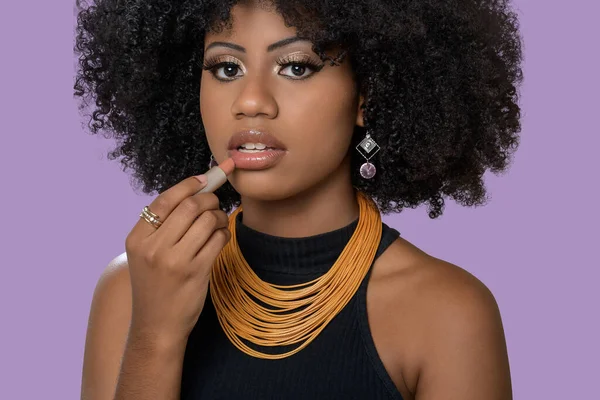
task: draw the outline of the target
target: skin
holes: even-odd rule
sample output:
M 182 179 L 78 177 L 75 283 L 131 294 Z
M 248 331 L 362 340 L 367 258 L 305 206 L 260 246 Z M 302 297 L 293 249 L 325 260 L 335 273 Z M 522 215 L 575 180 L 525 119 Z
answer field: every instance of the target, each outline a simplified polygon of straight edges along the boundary
M 229 180 L 242 197 L 245 224 L 258 231 L 285 237 L 301 237 L 334 230 L 346 225 L 359 216 L 350 178 L 350 142 L 354 125 L 363 126 L 363 115 L 360 107 L 364 99 L 357 91 L 351 67 L 348 62 L 335 66 L 326 65 L 318 72 L 277 65 L 277 59 L 300 54 L 312 60 L 319 60 L 308 41 L 298 41 L 269 52 L 267 46 L 297 35 L 294 27 L 286 27 L 281 16 L 263 6 L 248 3 L 234 6 L 232 30 L 207 34 L 205 42 L 205 59 L 233 62 L 240 66 L 202 72 L 200 109 L 211 150 L 219 162 L 227 157 L 227 145 L 231 134 L 243 129 L 260 128 L 268 130 L 287 146 L 288 153 L 275 167 L 260 171 L 235 170 Z M 508 357 L 501 318 L 496 301 L 487 287 L 464 269 L 429 255 L 402 238 L 398 238 L 375 263 L 367 291 L 367 308 L 372 335 L 381 360 L 404 399 L 432 400 L 447 399 L 512 399 L 512 394 Z M 224 41 L 245 48 L 245 52 L 211 44 Z M 231 81 L 221 82 L 212 74 L 222 78 L 234 77 Z M 303 80 L 291 80 L 299 75 L 311 77 Z
M 351 184 L 349 148 L 354 124 L 362 125 L 361 98 L 357 92 L 351 68 L 347 63 L 333 67 L 328 64 L 318 72 L 307 70 L 299 75 L 308 79 L 294 81 L 293 65 L 280 67 L 276 60 L 306 58 L 322 64 L 309 41 L 299 41 L 269 52 L 266 47 L 281 40 L 296 36 L 295 28 L 286 28 L 280 15 L 254 5 L 239 5 L 233 9 L 233 30 L 207 34 L 205 41 L 205 59 L 233 61 L 239 65 L 235 80 L 227 82 L 218 81 L 210 71 L 204 70 L 201 78 L 200 109 L 211 150 L 219 162 L 228 157 L 228 143 L 231 136 L 239 130 L 257 128 L 266 129 L 286 145 L 287 155 L 274 167 L 264 171 L 235 170 L 229 180 L 241 196 L 244 212 L 244 224 L 268 234 L 288 237 L 312 235 L 349 224 L 359 215 Z M 210 47 L 215 42 L 233 43 L 246 49 L 245 53 L 222 46 Z M 217 71 L 217 76 L 226 77 L 224 67 Z

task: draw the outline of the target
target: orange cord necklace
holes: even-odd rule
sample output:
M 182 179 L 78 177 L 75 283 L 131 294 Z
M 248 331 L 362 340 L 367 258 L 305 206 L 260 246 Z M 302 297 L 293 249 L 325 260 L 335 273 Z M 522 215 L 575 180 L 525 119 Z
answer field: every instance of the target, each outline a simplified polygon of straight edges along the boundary
M 217 258 L 210 275 L 211 297 L 221 326 L 229 340 L 240 350 L 253 357 L 268 359 L 281 359 L 295 354 L 310 344 L 326 326 L 346 305 L 358 289 L 373 262 L 380 240 L 382 232 L 381 215 L 375 203 L 365 194 L 357 191 L 357 198 L 359 206 L 359 220 L 356 230 L 340 255 L 329 271 L 317 279 L 301 284 L 285 286 L 271 284 L 263 281 L 258 277 L 245 260 L 238 246 L 235 229 L 236 216 L 243 208 L 238 208 L 229 216 L 229 228 L 233 236 Z M 249 347 L 241 339 L 246 340 L 257 345 L 269 346 L 300 345 L 289 352 L 273 355 L 260 352 Z M 267 307 L 257 303 L 250 295 L 267 305 Z

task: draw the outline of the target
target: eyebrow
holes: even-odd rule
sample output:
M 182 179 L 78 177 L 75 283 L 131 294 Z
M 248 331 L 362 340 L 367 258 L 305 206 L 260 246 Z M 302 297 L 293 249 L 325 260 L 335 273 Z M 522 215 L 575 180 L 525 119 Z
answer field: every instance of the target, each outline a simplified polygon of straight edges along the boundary
M 307 41 L 307 39 L 297 36 L 293 36 L 295 37 L 290 37 L 279 41 L 272 44 L 267 47 L 267 52 L 271 52 L 279 48 L 284 47 L 293 43 L 300 41 Z M 204 50 L 207 51 L 212 48 L 217 47 L 222 47 L 229 48 L 246 54 L 246 49 L 239 45 L 233 43 L 227 42 L 213 42 Z

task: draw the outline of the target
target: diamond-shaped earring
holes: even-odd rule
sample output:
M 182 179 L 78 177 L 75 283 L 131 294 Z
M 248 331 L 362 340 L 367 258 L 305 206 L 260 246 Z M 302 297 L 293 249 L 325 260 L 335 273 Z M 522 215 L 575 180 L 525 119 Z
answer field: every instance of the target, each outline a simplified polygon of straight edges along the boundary
M 380 150 L 380 146 L 371 138 L 370 134 L 366 134 L 366 136 L 356 147 L 357 151 L 367 160 L 360 168 L 360 173 L 362 177 L 366 179 L 370 179 L 374 177 L 376 173 L 376 168 L 373 164 L 369 162 L 372 157 Z

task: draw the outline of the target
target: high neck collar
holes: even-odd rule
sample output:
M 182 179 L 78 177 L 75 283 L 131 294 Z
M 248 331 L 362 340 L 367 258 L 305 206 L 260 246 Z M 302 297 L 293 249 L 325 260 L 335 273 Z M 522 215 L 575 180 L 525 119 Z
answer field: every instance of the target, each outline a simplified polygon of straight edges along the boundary
M 274 236 L 257 231 L 243 224 L 243 211 L 236 216 L 236 236 L 240 250 L 249 265 L 253 270 L 268 271 L 291 275 L 301 275 L 327 272 L 335 262 L 352 236 L 358 224 L 358 219 L 346 226 L 336 230 L 308 237 L 290 238 Z

